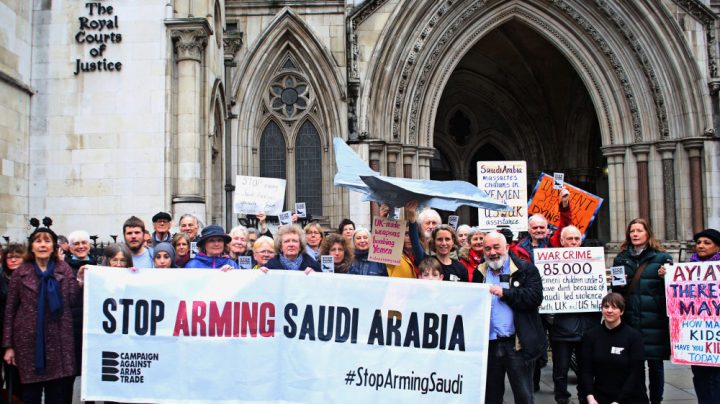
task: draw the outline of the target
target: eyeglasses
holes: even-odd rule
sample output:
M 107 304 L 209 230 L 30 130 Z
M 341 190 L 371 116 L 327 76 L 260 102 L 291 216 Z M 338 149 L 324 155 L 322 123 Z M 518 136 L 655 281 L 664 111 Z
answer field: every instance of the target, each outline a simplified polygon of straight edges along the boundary
M 8 254 L 6 257 L 7 260 L 11 260 L 22 259 L 22 255 Z
M 308 231 L 307 230 L 306 235 L 321 235 L 321 233 L 317 231 Z
M 113 258 L 108 261 L 112 264 L 125 264 L 126 262 L 127 261 L 123 258 Z

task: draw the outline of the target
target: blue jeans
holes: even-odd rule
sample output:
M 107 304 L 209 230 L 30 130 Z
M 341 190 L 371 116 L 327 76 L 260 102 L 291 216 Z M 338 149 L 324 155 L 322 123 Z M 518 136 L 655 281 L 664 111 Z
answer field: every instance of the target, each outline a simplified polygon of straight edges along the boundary
M 648 366 L 649 394 L 650 402 L 653 404 L 662 402 L 664 390 L 664 364 L 662 360 L 648 359 L 647 362 Z
M 699 404 L 715 404 L 720 403 L 720 367 L 700 366 L 693 365 L 691 367 L 693 374 L 693 382 Z
M 556 341 L 551 339 L 553 370 L 552 374 L 554 385 L 554 396 L 556 401 L 561 400 L 568 400 L 571 396 L 567 389 L 571 356 L 574 350 L 576 356 L 578 367 L 577 373 L 580 374 L 581 364 L 580 360 L 582 353 L 582 341 Z M 581 402 L 585 401 L 586 395 L 582 390 L 581 383 L 578 383 L 578 397 Z
M 494 340 L 490 340 L 488 351 L 487 378 L 485 400 L 486 404 L 502 404 L 503 400 L 504 390 L 505 374 L 507 374 L 513 394 L 515 403 L 533 404 L 533 378 L 534 361 L 526 361 L 522 356 L 521 352 L 514 350 L 515 341 L 513 340 L 498 342 Z

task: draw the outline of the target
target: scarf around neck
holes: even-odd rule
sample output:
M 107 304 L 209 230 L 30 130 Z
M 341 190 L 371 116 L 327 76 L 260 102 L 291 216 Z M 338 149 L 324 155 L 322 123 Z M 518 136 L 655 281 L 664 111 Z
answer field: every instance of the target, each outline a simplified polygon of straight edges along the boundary
M 45 354 L 46 352 L 45 342 L 46 320 L 46 308 L 50 309 L 50 315 L 55 318 L 59 317 L 62 310 L 62 297 L 59 282 L 54 278 L 55 266 L 55 260 L 50 260 L 44 273 L 34 261 L 33 264 L 35 273 L 38 278 L 38 293 L 37 306 L 36 329 L 35 354 L 35 374 L 40 375 L 45 374 L 46 368 Z
M 711 261 L 720 261 L 720 252 L 718 252 L 708 259 L 702 260 L 700 258 L 697 253 L 693 253 L 690 259 L 691 262 Z
M 287 258 L 283 255 L 279 255 L 279 258 L 283 266 L 289 270 L 291 270 L 295 271 L 299 270 L 303 259 L 303 255 L 299 254 L 297 258 L 295 260 L 291 260 Z

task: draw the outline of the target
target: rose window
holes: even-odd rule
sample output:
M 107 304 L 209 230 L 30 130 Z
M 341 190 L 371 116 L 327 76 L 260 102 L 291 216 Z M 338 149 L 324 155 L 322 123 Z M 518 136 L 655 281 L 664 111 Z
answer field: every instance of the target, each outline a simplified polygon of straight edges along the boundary
M 309 94 L 309 86 L 305 80 L 294 75 L 285 75 L 270 85 L 270 106 L 272 110 L 286 118 L 292 118 L 296 117 L 306 110 L 310 103 Z

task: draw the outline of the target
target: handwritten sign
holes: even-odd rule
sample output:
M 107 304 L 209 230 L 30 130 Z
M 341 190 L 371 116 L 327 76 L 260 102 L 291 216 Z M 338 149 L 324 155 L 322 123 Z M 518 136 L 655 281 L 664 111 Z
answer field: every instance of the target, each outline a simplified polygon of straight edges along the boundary
M 543 286 L 543 301 L 539 313 L 558 313 L 599 312 L 602 299 L 607 292 L 607 287 L 605 275 L 605 266 L 604 251 L 602 247 L 579 247 L 577 248 L 551 248 L 534 250 L 535 263 L 541 274 Z
M 400 265 L 405 231 L 405 222 L 391 220 L 379 217 L 373 219 L 373 227 L 371 237 L 371 245 L 368 260 L 393 265 Z
M 504 201 L 512 207 L 512 211 L 496 211 L 484 209 L 479 209 L 478 220 L 478 227 L 485 229 L 494 229 L 499 226 L 508 227 L 517 235 L 528 228 L 527 223 L 528 214 L 527 205 L 527 170 L 525 161 L 479 161 L 477 165 L 478 187 L 485 192 L 492 198 L 500 201 Z
M 286 180 L 273 178 L 242 176 L 236 176 L 236 189 L 234 193 L 233 203 L 234 213 L 243 214 L 256 214 L 261 211 L 265 212 L 267 216 L 277 216 L 282 211 L 285 197 Z
M 667 314 L 670 318 L 670 328 L 672 363 L 709 366 L 720 366 L 720 285 L 718 281 L 720 277 L 720 262 L 696 262 L 666 266 L 665 282 L 666 288 L 666 308 Z
M 553 177 L 543 173 L 537 183 L 530 201 L 528 205 L 528 213 L 531 215 L 539 213 L 544 215 L 547 219 L 550 225 L 555 228 L 559 225 L 560 217 L 559 210 L 560 192 L 554 188 L 555 181 Z M 604 199 L 564 182 L 564 185 L 570 193 L 570 206 L 572 213 L 572 223 L 584 234 L 592 223 Z

